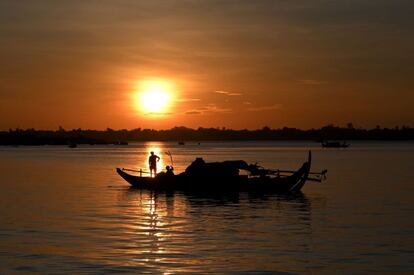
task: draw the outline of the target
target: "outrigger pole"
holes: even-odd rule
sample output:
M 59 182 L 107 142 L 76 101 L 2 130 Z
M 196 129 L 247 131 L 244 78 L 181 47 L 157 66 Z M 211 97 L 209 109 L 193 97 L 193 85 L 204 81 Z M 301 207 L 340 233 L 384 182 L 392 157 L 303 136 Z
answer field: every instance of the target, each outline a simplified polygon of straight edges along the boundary
M 309 172 L 309 175 L 316 175 L 316 178 L 312 178 L 308 177 L 307 180 L 311 181 L 320 182 L 327 179 L 326 175 L 328 171 L 326 169 L 319 172 Z M 270 170 L 269 172 L 275 175 L 285 177 L 290 176 L 288 175 L 281 175 L 281 173 L 291 174 L 295 173 L 295 171 L 287 170 Z
M 279 169 L 275 170 L 269 169 L 265 169 L 255 164 L 254 166 L 258 167 L 260 169 L 258 174 L 267 175 L 274 175 L 278 177 L 287 177 L 296 172 L 297 171 L 287 170 L 281 170 Z M 311 172 L 307 173 L 310 175 L 314 175 L 317 177 L 315 178 L 308 177 L 307 179 L 310 181 L 323 182 L 321 181 L 326 180 L 327 169 L 325 169 L 320 172 Z
M 297 171 L 285 170 L 272 170 L 272 172 L 287 173 L 293 173 Z M 309 174 L 320 175 L 325 175 L 327 173 L 327 169 L 326 169 L 321 172 L 309 172 Z
M 140 176 L 141 178 L 143 173 L 150 174 L 150 172 L 144 171 L 142 169 L 138 170 L 132 169 L 122 168 L 123 171 L 127 171 L 136 172 L 140 173 Z
M 174 165 L 172 155 L 169 150 L 168 152 L 167 150 L 167 152 L 164 153 L 167 154 L 169 157 L 170 155 L 171 166 L 174 167 Z

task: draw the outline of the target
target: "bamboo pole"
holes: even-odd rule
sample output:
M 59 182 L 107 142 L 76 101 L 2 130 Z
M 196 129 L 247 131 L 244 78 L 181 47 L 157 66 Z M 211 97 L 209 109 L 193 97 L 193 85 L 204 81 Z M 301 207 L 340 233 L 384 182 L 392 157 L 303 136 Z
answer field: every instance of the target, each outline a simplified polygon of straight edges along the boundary
M 143 171 L 142 169 L 138 170 L 132 169 L 122 168 L 123 171 L 128 171 L 141 173 L 139 174 L 142 175 L 142 173 L 150 174 L 149 173 L 151 172 Z

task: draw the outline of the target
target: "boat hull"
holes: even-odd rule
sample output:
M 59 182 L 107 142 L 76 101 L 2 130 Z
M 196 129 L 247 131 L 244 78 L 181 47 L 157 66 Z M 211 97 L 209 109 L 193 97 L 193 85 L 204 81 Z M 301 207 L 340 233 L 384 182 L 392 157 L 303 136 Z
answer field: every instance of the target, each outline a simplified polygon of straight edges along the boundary
M 307 161 L 298 170 L 291 175 L 286 177 L 272 177 L 268 176 L 252 177 L 243 176 L 221 177 L 218 175 L 200 177 L 190 176 L 184 173 L 177 175 L 172 175 L 160 174 L 153 178 L 149 177 L 141 177 L 132 175 L 119 168 L 116 169 L 117 173 L 126 181 L 134 187 L 142 189 L 165 191 L 186 191 L 209 192 L 230 192 L 234 191 L 261 192 L 274 192 L 287 193 L 300 191 L 306 182 L 311 166 L 311 152 Z

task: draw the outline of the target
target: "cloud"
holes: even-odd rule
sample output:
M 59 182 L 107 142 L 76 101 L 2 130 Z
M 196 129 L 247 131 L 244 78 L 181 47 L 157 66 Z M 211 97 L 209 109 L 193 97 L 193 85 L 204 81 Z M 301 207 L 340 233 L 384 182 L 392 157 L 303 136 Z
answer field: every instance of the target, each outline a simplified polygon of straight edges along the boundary
M 208 105 L 200 107 L 186 111 L 185 114 L 190 115 L 200 115 L 218 113 L 231 113 L 232 111 L 232 109 L 230 108 L 226 108 L 220 107 L 215 104 L 208 104 Z
M 219 91 L 214 91 L 214 93 L 225 95 L 230 96 L 239 96 L 243 94 L 239 93 L 236 93 L 225 91 L 217 90 Z
M 180 103 L 187 102 L 193 102 L 200 101 L 200 99 L 198 98 L 180 98 L 175 100 L 178 102 L 182 102 Z
M 260 111 L 275 110 L 280 109 L 282 105 L 280 104 L 272 104 L 274 105 L 265 106 L 253 107 L 246 109 L 249 111 Z
M 223 108 L 218 106 L 214 104 L 209 104 L 211 105 L 208 105 L 206 110 L 205 111 L 205 112 L 216 113 L 229 113 L 233 110 L 230 108 Z
M 174 113 L 168 112 L 149 112 L 144 114 L 149 115 L 162 116 L 167 115 L 171 115 Z
M 203 113 L 200 111 L 193 110 L 191 111 L 186 111 L 185 114 L 188 115 L 200 115 Z

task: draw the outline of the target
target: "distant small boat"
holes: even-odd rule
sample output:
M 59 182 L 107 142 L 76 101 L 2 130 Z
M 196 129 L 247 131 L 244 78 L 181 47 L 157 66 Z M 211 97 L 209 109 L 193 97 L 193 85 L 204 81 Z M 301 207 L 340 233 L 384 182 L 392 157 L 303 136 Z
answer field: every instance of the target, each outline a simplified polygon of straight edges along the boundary
M 124 141 L 116 141 L 111 143 L 114 145 L 128 145 L 128 142 Z
M 179 140 L 178 145 L 185 145 L 185 142 L 181 141 L 180 142 Z
M 346 148 L 350 146 L 350 144 L 345 142 L 346 141 L 341 142 L 337 141 L 322 141 L 321 143 L 322 147 L 327 148 Z
M 76 148 L 77 146 L 77 144 L 76 143 L 72 143 L 67 146 L 70 148 Z
M 128 142 L 124 141 L 115 141 L 111 143 L 114 145 L 128 145 Z

